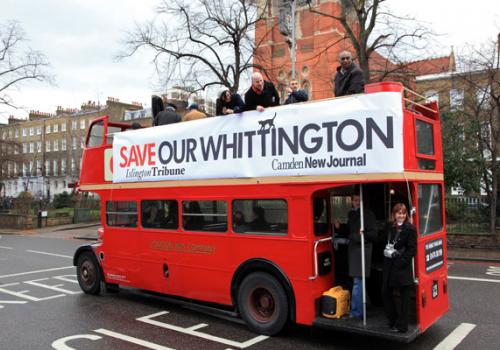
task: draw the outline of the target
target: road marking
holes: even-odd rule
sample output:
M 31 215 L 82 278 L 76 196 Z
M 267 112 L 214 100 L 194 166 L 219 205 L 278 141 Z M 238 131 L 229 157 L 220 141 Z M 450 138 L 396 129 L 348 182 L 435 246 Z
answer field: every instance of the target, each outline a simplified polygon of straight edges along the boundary
M 0 300 L 0 304 L 26 304 L 28 302 L 26 301 L 4 301 Z M 5 307 L 1 305 L 0 305 L 0 309 Z
M 487 271 L 486 273 L 487 275 L 496 276 L 500 276 L 500 267 L 496 266 L 489 266 Z
M 98 340 L 103 338 L 101 337 L 96 335 L 90 334 L 81 334 L 79 335 L 75 335 L 62 338 L 56 340 L 51 344 L 53 349 L 60 350 L 75 350 L 75 349 L 66 345 L 66 342 L 76 339 L 88 339 L 93 341 Z
M 463 323 L 459 325 L 459 326 L 434 348 L 434 350 L 451 350 L 461 343 L 461 342 L 477 325 L 468 323 Z
M 463 280 L 475 281 L 484 282 L 489 282 L 500 283 L 500 279 L 492 279 L 476 278 L 468 277 L 452 276 L 448 276 L 448 279 Z
M 157 326 L 163 328 L 198 337 L 204 339 L 216 342 L 241 349 L 246 348 L 269 338 L 268 336 L 262 336 L 264 335 L 257 336 L 244 342 L 239 342 L 196 331 L 197 327 L 201 328 L 200 326 L 205 324 L 201 324 L 191 327 L 185 328 L 177 326 L 154 320 L 151 319 L 158 316 L 164 315 L 170 313 L 167 311 L 163 311 L 154 314 L 142 317 L 135 319 L 138 321 Z
M 30 274 L 34 274 L 44 272 L 56 271 L 65 269 L 74 268 L 76 268 L 73 266 L 70 266 L 66 267 L 52 268 L 50 269 L 38 270 L 20 273 L 14 274 L 4 275 L 0 275 L 0 278 L 4 278 L 11 277 L 26 275 Z
M 12 283 L 0 285 L 0 292 L 1 292 L 15 296 L 22 299 L 26 299 L 32 301 L 43 301 L 65 296 L 67 294 L 59 294 L 40 298 L 28 295 L 25 294 L 29 292 L 29 290 L 15 291 L 8 290 L 3 287 L 7 287 L 14 286 L 21 284 L 17 282 L 13 283 Z
M 175 350 L 175 349 L 163 346 L 153 343 L 140 339 L 123 334 L 111 331 L 104 329 L 100 329 L 94 330 L 94 332 L 109 336 L 115 338 L 129 342 L 135 344 L 151 349 L 158 350 Z
M 12 247 L 0 246 L 0 249 L 5 249 L 12 250 L 13 248 Z
M 61 257 L 73 259 L 73 256 L 64 255 L 52 253 L 45 252 L 32 250 L 26 250 L 27 252 L 41 254 L 45 255 Z
M 61 287 L 65 284 L 49 285 L 38 282 L 41 281 L 49 280 L 49 278 L 40 278 L 42 279 L 38 279 L 29 281 L 24 281 L 25 284 L 28 284 L 36 286 L 43 288 L 47 288 L 48 289 L 73 295 L 83 293 L 80 291 L 72 291 L 62 288 Z

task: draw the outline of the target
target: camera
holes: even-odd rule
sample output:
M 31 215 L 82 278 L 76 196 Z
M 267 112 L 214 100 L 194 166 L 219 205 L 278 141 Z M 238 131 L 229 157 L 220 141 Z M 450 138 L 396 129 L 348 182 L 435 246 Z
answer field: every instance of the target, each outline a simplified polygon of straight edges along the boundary
M 388 243 L 387 244 L 384 250 L 384 256 L 388 258 L 392 258 L 393 253 L 397 251 L 396 250 L 394 247 L 394 244 Z

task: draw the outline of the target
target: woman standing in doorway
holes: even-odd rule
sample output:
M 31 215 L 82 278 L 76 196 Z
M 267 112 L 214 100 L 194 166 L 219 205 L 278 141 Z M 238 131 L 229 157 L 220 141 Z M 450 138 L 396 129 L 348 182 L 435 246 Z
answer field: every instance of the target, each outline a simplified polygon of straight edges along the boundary
M 393 207 L 392 214 L 392 222 L 388 230 L 388 241 L 384 253 L 383 278 L 382 296 L 384 303 L 384 308 L 390 328 L 394 331 L 405 333 L 408 329 L 410 297 L 410 292 L 414 285 L 414 280 L 412 266 L 412 260 L 416 252 L 416 229 L 409 221 L 407 209 L 404 204 L 398 203 Z M 394 293 L 395 290 L 399 290 L 400 299 L 400 303 L 396 304 Z

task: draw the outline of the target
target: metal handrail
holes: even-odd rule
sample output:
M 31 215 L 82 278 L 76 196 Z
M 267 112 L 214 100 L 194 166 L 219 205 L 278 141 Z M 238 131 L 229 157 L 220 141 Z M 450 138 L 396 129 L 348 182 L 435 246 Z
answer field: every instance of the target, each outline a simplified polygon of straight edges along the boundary
M 314 275 L 309 277 L 309 280 L 314 280 L 319 276 L 318 269 L 317 252 L 317 248 L 319 244 L 324 242 L 331 241 L 332 241 L 332 237 L 325 237 L 327 238 L 320 239 L 314 242 L 313 254 L 314 260 Z
M 422 108 L 432 112 L 435 113 L 437 113 L 437 111 L 422 104 L 414 101 L 408 98 L 404 97 L 403 96 L 403 100 L 411 104 L 417 105 Z M 421 98 L 421 99 L 426 100 L 426 97 L 417 93 L 412 90 L 409 89 L 405 87 L 403 89 L 404 91 L 414 95 Z

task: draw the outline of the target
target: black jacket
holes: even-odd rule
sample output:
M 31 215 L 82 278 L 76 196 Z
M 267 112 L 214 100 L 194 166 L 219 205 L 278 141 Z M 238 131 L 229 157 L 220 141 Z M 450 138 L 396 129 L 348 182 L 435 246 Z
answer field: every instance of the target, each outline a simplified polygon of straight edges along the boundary
M 348 264 L 349 276 L 354 277 L 362 277 L 361 250 L 361 236 L 359 232 L 361 224 L 360 221 L 360 210 L 353 210 L 349 211 L 347 224 L 340 227 L 340 235 L 349 238 L 348 251 Z M 365 271 L 366 277 L 370 277 L 372 249 L 372 242 L 377 236 L 376 220 L 375 216 L 371 210 L 364 208 L 364 227 L 365 249 Z
M 154 118 L 153 121 L 153 126 L 156 126 L 169 124 L 179 122 L 181 121 L 181 118 L 175 111 L 171 110 L 160 111 Z
M 335 76 L 335 87 L 334 92 L 336 97 L 359 93 L 363 93 L 365 84 L 364 80 L 363 73 L 359 67 L 352 63 L 350 67 L 346 72 L 342 73 L 340 65 L 337 69 L 337 72 Z
M 307 92 L 301 89 L 299 89 L 299 90 L 291 92 L 287 98 L 285 102 L 285 104 L 290 104 L 295 103 L 304 102 L 308 101 L 308 96 Z
M 384 258 L 383 273 L 383 282 L 385 286 L 392 287 L 410 286 L 414 284 L 412 265 L 412 259 L 415 255 L 417 246 L 416 237 L 416 229 L 411 223 L 404 223 L 401 228 L 401 232 L 397 236 L 397 228 L 392 225 L 388 226 L 388 240 L 392 243 L 395 239 L 394 247 L 400 254 L 400 256 L 395 258 Z
M 265 107 L 278 106 L 280 102 L 279 94 L 271 82 L 265 81 L 263 90 L 262 94 L 258 94 L 250 87 L 245 94 L 245 111 L 254 110 L 256 109 L 258 105 Z
M 245 105 L 240 95 L 238 94 L 231 94 L 231 101 L 227 102 L 219 98 L 216 101 L 216 114 L 217 116 L 224 115 L 223 110 L 224 108 L 228 109 L 232 109 L 235 113 L 239 113 L 243 112 Z

